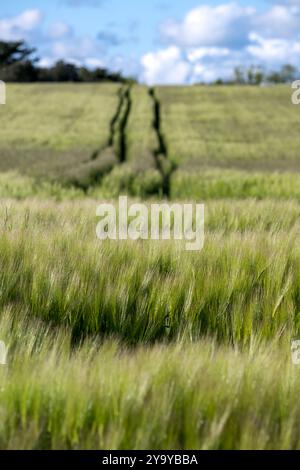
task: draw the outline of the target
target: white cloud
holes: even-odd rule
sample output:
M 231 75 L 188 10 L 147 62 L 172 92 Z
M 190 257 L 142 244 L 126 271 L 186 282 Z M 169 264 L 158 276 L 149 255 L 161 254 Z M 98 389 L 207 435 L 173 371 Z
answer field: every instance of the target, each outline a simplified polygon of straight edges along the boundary
M 43 13 L 38 9 L 27 10 L 17 16 L 0 19 L 0 39 L 9 40 L 25 39 L 32 46 L 38 45 L 42 66 L 50 65 L 60 59 L 92 67 L 108 67 L 113 70 L 120 70 L 129 75 L 139 75 L 142 80 L 148 83 L 176 84 L 203 81 L 212 81 L 218 78 L 231 78 L 234 66 L 264 65 L 268 69 L 275 69 L 287 62 L 300 67 L 300 0 L 283 0 L 271 2 L 264 10 L 243 6 L 236 2 L 223 0 L 223 4 L 212 6 L 207 2 L 187 12 L 181 21 L 170 19 L 161 25 L 160 30 L 164 45 L 156 51 L 151 49 L 140 58 L 130 53 L 120 55 L 119 43 L 124 47 L 124 40 L 120 41 L 109 30 L 100 31 L 98 38 L 90 35 L 77 36 L 70 26 L 62 21 L 55 22 L 46 29 L 42 27 Z M 115 45 L 116 53 L 111 57 L 109 44 Z M 80 0 L 60 0 L 77 4 L 86 4 Z
M 42 12 L 36 8 L 31 10 L 27 10 L 19 15 L 13 17 L 1 19 L 0 22 L 0 38 L 4 40 L 18 40 L 26 38 L 35 30 L 39 27 L 42 21 L 43 17 Z
M 255 9 L 248 7 L 242 7 L 235 3 L 229 3 L 213 7 L 208 5 L 203 5 L 188 12 L 183 21 L 179 23 L 173 20 L 170 20 L 162 24 L 160 29 L 163 39 L 182 47 L 217 46 L 235 45 L 236 46 L 244 44 L 247 40 L 249 30 L 252 19 L 255 13 Z
M 151 52 L 142 56 L 141 63 L 143 69 L 142 78 L 147 84 L 154 84 L 158 83 L 163 84 L 180 84 L 187 81 L 190 71 L 190 65 L 182 58 L 180 50 L 178 47 L 173 46 L 166 49 L 160 50 L 156 52 Z
M 219 78 L 231 79 L 233 70 L 237 66 L 263 65 L 268 69 L 276 69 L 287 62 L 300 67 L 300 0 L 287 0 L 271 5 L 263 11 L 250 7 L 242 6 L 234 2 L 225 3 L 218 6 L 202 5 L 189 11 L 181 21 L 177 21 L 170 19 L 162 24 L 160 28 L 162 39 L 168 44 L 168 48 L 156 53 L 151 52 L 143 57 L 142 63 L 144 79 L 149 82 L 157 81 L 161 83 L 172 82 L 179 83 L 179 77 L 182 76 L 182 82 L 213 81 Z M 170 51 L 176 51 L 172 60 L 168 58 Z M 178 64 L 185 73 L 178 74 Z
M 179 83 L 209 82 L 221 78 L 230 78 L 234 67 L 244 61 L 244 56 L 242 52 L 249 43 L 248 37 L 256 11 L 254 8 L 242 7 L 235 3 L 230 3 L 216 6 L 203 5 L 188 12 L 182 22 L 177 22 L 170 20 L 161 26 L 161 32 L 164 38 L 170 42 L 170 47 L 156 52 L 151 52 L 143 56 L 141 63 L 143 69 L 142 78 L 148 83 Z
M 79 60 L 73 57 L 67 57 L 67 56 L 63 58 L 66 62 L 79 66 L 83 65 L 89 68 L 93 69 L 99 67 L 99 68 L 106 67 L 106 66 L 105 62 L 100 59 L 96 57 L 88 57 L 83 60 Z M 39 59 L 38 65 L 43 68 L 43 67 L 47 68 L 53 66 L 59 59 L 52 56 L 50 57 L 43 57 L 40 61 Z
M 38 65 L 43 68 L 46 68 L 51 66 L 55 63 L 54 62 L 53 58 L 45 57 L 44 57 L 38 61 Z
M 281 38 L 292 38 L 299 34 L 300 30 L 300 9 L 298 6 L 284 5 L 275 5 L 270 9 L 263 13 L 257 16 L 255 23 L 253 25 L 254 30 L 261 33 L 264 37 Z
M 214 66 L 214 65 L 207 66 L 200 63 L 195 65 L 191 79 L 191 83 L 202 82 L 207 83 L 216 81 L 216 80 L 222 76 L 224 79 L 224 77 L 229 78 L 232 74 L 232 68 L 228 69 L 222 68 L 222 71 Z
M 89 68 L 103 67 L 107 67 L 107 58 L 97 40 L 89 37 L 74 37 L 72 36 L 69 38 L 51 42 L 43 59 L 38 64 L 42 66 L 51 66 L 60 59 L 78 66 L 83 65 Z
M 206 57 L 215 58 L 221 57 L 225 57 L 230 55 L 230 49 L 226 48 L 208 47 L 200 47 L 202 48 L 198 48 L 190 49 L 187 54 L 187 57 L 190 62 L 196 62 Z
M 181 47 L 230 47 L 233 49 L 238 49 L 244 47 L 248 42 L 250 32 L 255 32 L 260 34 L 264 37 L 275 38 L 294 38 L 300 34 L 300 0 L 297 4 L 288 2 L 281 4 L 274 5 L 262 13 L 251 7 L 244 7 L 232 2 L 216 6 L 203 5 L 189 11 L 181 22 L 170 19 L 161 25 L 160 30 L 163 39 L 171 44 Z
M 48 35 L 50 39 L 58 40 L 72 35 L 72 28 L 67 24 L 65 22 L 59 21 L 60 22 L 53 23 L 50 27 L 47 34 Z
M 250 34 L 250 40 L 254 43 L 247 47 L 247 51 L 249 52 L 251 56 L 260 61 L 268 65 L 275 65 L 279 63 L 295 63 L 295 59 L 299 64 L 300 45 L 300 41 L 293 41 L 285 39 L 266 39 L 254 33 Z
M 84 62 L 87 57 L 97 57 L 97 55 L 103 55 L 103 51 L 101 47 L 96 40 L 87 36 L 85 37 L 71 38 L 71 39 L 56 41 L 51 45 L 51 55 L 57 59 L 64 59 L 66 58 L 71 59 L 74 61 L 80 61 Z
M 41 67 L 48 67 L 52 66 L 59 60 L 64 60 L 79 66 L 83 65 L 90 68 L 102 67 L 117 71 L 120 70 L 131 75 L 138 75 L 139 69 L 139 63 L 131 58 L 115 55 L 109 58 L 107 49 L 97 38 L 90 35 L 82 36 L 77 36 L 70 25 L 62 21 L 53 22 L 47 29 L 42 28 L 43 13 L 37 9 L 31 10 L 27 10 L 16 16 L 7 18 L 0 19 L 0 39 L 9 41 L 18 40 L 26 40 L 30 46 L 38 45 L 38 54 L 40 58 L 38 65 Z M 84 2 L 74 2 L 76 5 Z M 90 5 L 97 3 L 91 1 Z
M 105 67 L 105 65 L 103 61 L 101 59 L 97 58 L 90 57 L 86 59 L 85 60 L 85 65 L 89 68 L 100 68 Z
M 29 10 L 25 11 L 21 14 L 11 19 L 11 24 L 12 26 L 24 31 L 30 31 L 35 28 L 39 25 L 43 17 L 41 11 L 37 9 L 32 9 L 34 10 Z

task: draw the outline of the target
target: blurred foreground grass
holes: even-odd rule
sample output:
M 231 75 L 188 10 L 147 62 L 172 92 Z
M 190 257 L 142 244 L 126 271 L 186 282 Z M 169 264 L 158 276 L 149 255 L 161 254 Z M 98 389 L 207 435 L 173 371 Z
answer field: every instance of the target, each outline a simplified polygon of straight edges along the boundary
M 45 324 L 32 320 L 26 313 L 11 307 L 1 311 L 0 328 L 2 336 L 10 346 L 9 365 L 1 368 L 0 435 L 0 448 L 9 449 L 238 449 L 296 449 L 300 447 L 299 408 L 300 377 L 297 369 L 290 364 L 288 343 L 279 348 L 277 343 L 259 346 L 254 343 L 244 352 L 228 347 L 217 345 L 213 339 L 204 339 L 194 345 L 182 341 L 169 345 L 161 344 L 150 348 L 142 346 L 132 350 L 112 339 L 100 344 L 99 340 L 86 340 L 75 352 L 71 346 L 71 338 L 67 329 L 54 330 Z
M 128 91 L 113 85 L 10 87 L 8 116 L 0 130 L 0 300 L 0 338 L 9 346 L 8 365 L 0 367 L 0 448 L 127 449 L 300 449 L 299 371 L 291 362 L 290 340 L 300 337 L 300 197 L 298 145 L 299 114 L 290 109 L 286 88 L 161 88 L 154 90 L 161 108 L 154 113 L 154 102 L 146 87 L 134 87 Z M 205 246 L 202 252 L 186 252 L 181 242 L 100 242 L 96 237 L 96 207 L 102 200 L 115 202 L 119 194 L 145 198 L 149 204 L 162 199 L 163 180 L 170 170 L 169 195 L 172 200 L 205 202 Z M 159 138 L 164 138 L 169 154 L 161 156 Z M 154 117 L 161 133 L 154 132 Z M 125 149 L 126 161 L 119 161 Z

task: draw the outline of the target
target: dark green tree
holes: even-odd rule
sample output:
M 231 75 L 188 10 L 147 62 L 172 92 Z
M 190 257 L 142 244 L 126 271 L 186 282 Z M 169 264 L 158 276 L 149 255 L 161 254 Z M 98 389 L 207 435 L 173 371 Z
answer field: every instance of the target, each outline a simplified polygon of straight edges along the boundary
M 36 62 L 37 58 L 32 59 L 32 55 L 36 50 L 33 48 L 29 48 L 24 41 L 8 42 L 4 41 L 0 41 L 0 67 L 6 67 L 18 62 L 28 61 L 32 62 Z
M 296 78 L 297 73 L 297 69 L 293 66 L 288 64 L 284 65 L 283 65 L 279 71 L 271 72 L 269 76 L 268 75 L 268 80 L 269 82 L 277 84 L 282 83 L 289 83 L 293 82 Z
M 0 79 L 9 82 L 29 82 L 36 81 L 38 75 L 35 63 L 38 59 L 33 56 L 35 49 L 28 47 L 24 41 L 18 41 L 12 42 L 0 41 Z
M 289 64 L 285 64 L 281 69 L 281 73 L 280 71 L 282 77 L 282 81 L 285 83 L 293 82 L 296 79 L 297 69 L 293 66 Z
M 73 64 L 60 60 L 51 67 L 37 67 L 38 58 L 34 57 L 35 49 L 28 47 L 24 41 L 16 41 L 12 42 L 6 41 L 0 41 L 0 80 L 8 82 L 33 82 L 37 81 L 48 82 L 101 82 L 105 81 L 116 82 L 126 82 L 125 78 L 119 72 L 111 72 L 103 68 L 98 68 L 91 70 L 84 67 L 79 67 Z

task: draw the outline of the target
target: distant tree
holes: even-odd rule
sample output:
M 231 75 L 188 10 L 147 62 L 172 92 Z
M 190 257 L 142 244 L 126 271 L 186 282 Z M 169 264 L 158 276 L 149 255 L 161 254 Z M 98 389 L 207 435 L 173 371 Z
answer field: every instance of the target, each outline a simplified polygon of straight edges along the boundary
M 37 72 L 38 76 L 38 81 L 41 82 L 51 82 L 55 80 L 53 80 L 53 76 L 51 73 L 51 68 L 43 67 L 39 68 L 38 68 Z
M 267 77 L 268 82 L 276 84 L 278 84 L 282 83 L 282 78 L 280 73 L 278 72 L 271 72 Z
M 104 68 L 100 68 L 98 67 L 93 71 L 93 75 L 94 81 L 103 81 L 107 80 L 109 76 L 109 72 L 105 69 Z
M 38 59 L 31 56 L 36 50 L 28 47 L 24 41 L 8 42 L 0 41 L 0 79 L 9 82 L 27 82 L 36 81 L 38 76 L 35 63 Z
M 78 69 L 78 73 L 79 81 L 84 82 L 91 82 L 95 81 L 94 73 L 95 72 L 90 70 L 85 67 L 81 67 Z
M 234 77 L 233 84 L 240 84 L 259 85 L 264 81 L 265 77 L 264 71 L 263 71 L 262 67 L 253 65 L 248 68 L 240 67 L 236 67 L 234 70 Z
M 259 85 L 263 83 L 265 79 L 265 75 L 262 69 L 258 68 L 255 73 L 254 81 L 256 85 Z
M 271 72 L 268 77 L 267 76 L 269 82 L 277 84 L 282 83 L 288 83 L 293 82 L 296 78 L 297 73 L 297 69 L 294 66 L 287 64 L 283 66 L 282 66 L 280 70 L 279 71 Z
M 36 81 L 49 82 L 101 82 L 105 81 L 120 82 L 124 82 L 127 80 L 118 72 L 110 72 L 104 68 L 98 68 L 91 70 L 84 67 L 79 67 L 73 64 L 60 60 L 56 64 L 51 67 L 38 67 L 35 63 L 39 60 L 33 56 L 35 49 L 28 47 L 24 41 L 9 42 L 5 41 L 0 41 L 0 80 L 11 82 L 32 82 Z
M 0 67 L 6 67 L 18 62 L 29 61 L 33 63 L 37 61 L 37 58 L 32 59 L 31 56 L 36 50 L 33 48 L 29 48 L 24 41 L 8 42 L 0 41 Z
M 245 70 L 241 67 L 235 67 L 234 70 L 234 82 L 237 84 L 242 84 L 246 82 L 245 75 Z
M 49 70 L 50 77 L 52 78 L 52 81 L 59 82 L 67 82 L 69 81 L 74 82 L 79 81 L 78 72 L 77 67 L 73 64 L 67 63 L 62 60 L 60 60 L 51 68 Z
M 293 82 L 296 78 L 297 70 L 294 66 L 287 64 L 281 68 L 281 72 L 282 81 L 285 83 Z
M 246 73 L 247 79 L 247 83 L 253 85 L 259 85 L 263 82 L 264 78 L 264 74 L 263 69 L 259 66 L 253 66 L 253 65 L 249 67 Z
M 121 72 L 113 72 L 108 74 L 108 78 L 113 82 L 120 82 L 124 81 L 124 79 L 121 74 Z
M 32 62 L 28 60 L 20 62 L 16 62 L 4 68 L 0 68 L 0 79 L 6 82 L 34 82 L 38 80 L 38 71 Z

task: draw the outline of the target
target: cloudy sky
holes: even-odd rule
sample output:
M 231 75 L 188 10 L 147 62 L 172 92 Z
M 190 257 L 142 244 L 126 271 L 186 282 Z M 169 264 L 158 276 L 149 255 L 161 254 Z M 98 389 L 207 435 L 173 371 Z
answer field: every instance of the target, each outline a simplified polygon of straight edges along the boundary
M 263 65 L 266 69 L 275 70 L 283 64 L 290 63 L 300 68 L 300 0 L 241 0 L 237 1 L 157 0 L 15 0 L 6 1 L 1 0 L 0 9 L 0 39 L 10 40 L 24 39 L 38 48 L 41 65 L 49 65 L 60 58 L 90 67 L 103 66 L 134 76 L 147 83 L 191 83 L 231 77 L 235 65 Z

